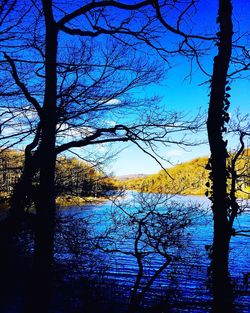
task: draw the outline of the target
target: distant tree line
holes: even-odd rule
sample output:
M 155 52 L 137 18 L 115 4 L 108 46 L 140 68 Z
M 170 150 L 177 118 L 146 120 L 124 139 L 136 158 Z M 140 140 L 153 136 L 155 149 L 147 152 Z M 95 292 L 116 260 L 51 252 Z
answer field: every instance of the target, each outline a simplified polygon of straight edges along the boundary
M 108 191 L 116 189 L 115 188 L 112 178 L 107 176 L 102 172 L 98 170 L 92 165 L 85 162 L 81 161 L 76 158 L 71 158 L 61 157 L 57 160 L 55 181 L 56 191 L 57 195 L 69 195 L 82 197 L 89 196 L 94 196 L 96 197 L 105 195 Z
M 90 164 L 86 162 L 81 161 L 74 157 L 73 158 L 61 157 L 57 159 L 56 170 L 56 176 L 55 183 L 57 196 L 78 196 L 80 197 L 93 196 L 97 197 L 103 195 L 108 191 L 115 188 L 112 179 L 106 176 L 103 172 L 99 171 Z M 7 150 L 0 154 L 0 195 L 2 199 L 5 197 L 10 197 L 14 189 L 14 187 L 19 180 L 23 171 L 24 153 L 13 150 Z M 34 189 L 38 185 L 39 177 L 36 177 L 33 182 Z
M 20 176 L 21 176 L 23 160 L 23 155 L 20 153 L 16 151 L 12 150 L 5 150 L 4 152 L 0 153 L 0 186 L 1 198 L 5 197 L 3 196 L 9 196 L 12 191 Z
M 207 158 L 197 158 L 190 161 L 175 166 L 171 168 L 166 170 L 162 170 L 155 174 L 149 175 L 145 178 L 133 179 L 122 182 L 125 188 L 129 189 L 133 189 L 145 192 L 161 193 L 168 194 L 204 194 L 206 187 L 205 185 L 208 179 L 208 175 L 205 169 Z

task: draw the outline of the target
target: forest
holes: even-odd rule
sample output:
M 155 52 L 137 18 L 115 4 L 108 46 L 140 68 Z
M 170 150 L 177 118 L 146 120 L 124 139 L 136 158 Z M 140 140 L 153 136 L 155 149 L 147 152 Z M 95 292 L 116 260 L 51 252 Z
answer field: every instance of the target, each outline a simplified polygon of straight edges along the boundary
M 84 204 L 84 202 L 102 198 L 109 191 L 115 190 L 114 180 L 110 177 L 108 177 L 96 167 L 81 160 L 75 157 L 70 158 L 64 157 L 59 157 L 57 160 L 55 174 L 55 181 L 56 203 L 63 206 Z M 11 150 L 5 150 L 0 155 L 0 188 L 1 198 L 3 205 L 8 206 L 14 188 L 21 176 L 24 160 L 24 153 L 19 151 Z M 39 175 L 32 182 L 32 189 L 39 184 Z M 30 200 L 32 198 L 27 197 L 27 206 Z
M 208 162 L 208 157 L 200 157 L 190 161 L 179 164 L 167 169 L 164 169 L 157 173 L 143 177 L 128 179 L 116 183 L 118 187 L 133 190 L 152 193 L 198 195 L 203 195 L 208 191 L 209 175 L 206 166 Z M 250 185 L 249 180 L 250 171 L 249 164 L 249 149 L 245 149 L 236 164 L 238 174 L 242 174 L 239 182 L 238 183 L 238 189 L 236 194 L 237 198 L 248 198 L 249 189 Z M 227 160 L 229 165 L 233 156 L 233 155 L 230 156 L 232 157 Z M 174 180 L 171 179 L 172 176 Z
M 94 313 L 241 312 L 249 312 L 250 302 L 249 240 L 250 236 L 250 166 L 249 77 L 250 63 L 249 16 L 250 4 L 237 0 L 169 0 L 77 0 L 73 2 L 52 0 L 0 0 L 0 273 L 0 313 Z M 122 173 L 131 178 L 120 179 Z

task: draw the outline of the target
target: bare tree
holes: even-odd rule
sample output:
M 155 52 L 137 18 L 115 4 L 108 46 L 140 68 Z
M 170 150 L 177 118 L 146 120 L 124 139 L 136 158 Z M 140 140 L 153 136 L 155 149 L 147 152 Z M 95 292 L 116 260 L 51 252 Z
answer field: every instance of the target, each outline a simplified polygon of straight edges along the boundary
M 220 30 L 218 46 L 219 47 L 218 54 L 214 60 L 213 74 L 211 84 L 211 91 L 207 124 L 209 143 L 211 151 L 210 164 L 211 164 L 212 196 L 211 198 L 213 203 L 212 207 L 214 216 L 214 234 L 212 264 L 214 297 L 216 305 L 220 305 L 220 307 L 230 309 L 230 303 L 228 304 L 223 295 L 228 293 L 228 261 L 229 251 L 230 231 L 227 218 L 228 211 L 227 176 L 226 160 L 228 156 L 226 148 L 226 143 L 223 138 L 224 125 L 228 120 L 227 105 L 225 102 L 228 98 L 226 93 L 227 77 L 232 48 L 232 38 L 233 32 L 232 27 L 232 8 L 231 1 L 219 1 L 218 21 L 220 26 Z
M 231 230 L 231 236 L 239 235 L 248 236 L 249 230 L 236 230 L 234 224 L 235 219 L 240 215 L 248 210 L 249 203 L 248 203 L 247 199 L 249 199 L 249 175 L 250 171 L 249 156 L 249 139 L 250 134 L 249 115 L 242 116 L 238 111 L 236 117 L 231 120 L 229 124 L 229 129 L 228 133 L 236 137 L 239 143 L 237 149 L 231 150 L 227 161 L 228 181 L 228 190 L 230 203 L 229 212 L 228 216 L 229 226 Z
M 211 152 L 211 156 L 207 167 L 210 171 L 210 178 L 212 182 L 210 198 L 212 202 L 212 206 L 214 217 L 214 238 L 212 250 L 212 262 L 211 266 L 213 281 L 214 305 L 214 311 L 217 312 L 221 310 L 232 310 L 231 301 L 232 300 L 228 274 L 228 265 L 230 241 L 231 237 L 235 232 L 233 225 L 236 217 L 241 214 L 243 209 L 239 204 L 237 198 L 237 190 L 241 184 L 240 183 L 241 170 L 237 165 L 239 160 L 244 154 L 244 143 L 243 139 L 248 137 L 249 132 L 245 130 L 238 128 L 240 147 L 233 155 L 231 159 L 229 156 L 229 150 L 224 136 L 227 132 L 226 125 L 230 119 L 228 111 L 230 104 L 230 95 L 231 85 L 234 79 L 249 77 L 248 71 L 250 66 L 249 59 L 249 50 L 247 45 L 248 39 L 248 33 L 233 32 L 232 9 L 232 5 L 231 1 L 224 1 L 218 1 L 218 13 L 217 22 L 219 25 L 219 30 L 217 34 L 213 36 L 198 36 L 187 30 L 182 28 L 182 22 L 188 12 L 192 12 L 196 7 L 195 1 L 191 1 L 187 5 L 186 10 L 182 11 L 178 18 L 175 28 L 170 26 L 164 15 L 164 8 L 158 0 L 155 4 L 157 17 L 161 23 L 166 29 L 170 30 L 183 39 L 181 47 L 183 50 L 179 52 L 195 59 L 202 72 L 208 76 L 211 89 L 207 123 L 208 138 Z M 203 41 L 215 43 L 218 48 L 218 53 L 214 58 L 213 71 L 212 75 L 206 71 L 202 65 L 202 55 L 207 49 L 200 45 Z
M 178 260 L 185 259 L 185 251 L 190 245 L 190 239 L 186 230 L 191 224 L 194 217 L 197 213 L 197 209 L 193 206 L 177 204 L 173 196 L 138 193 L 133 199 L 117 201 L 114 202 L 114 208 L 111 213 L 111 224 L 107 228 L 105 232 L 98 237 L 96 246 L 105 253 L 118 254 L 134 258 L 136 264 L 137 270 L 134 283 L 131 289 L 130 301 L 128 310 L 131 312 L 137 311 L 139 306 L 143 303 L 144 296 L 167 267 L 172 265 Z M 152 261 L 156 258 L 161 260 L 157 266 L 152 265 Z
M 126 4 L 114 1 L 91 2 L 86 4 L 76 4 L 73 9 L 63 4 L 59 7 L 51 1 L 44 0 L 37 4 L 27 1 L 30 10 L 23 20 L 17 49 L 12 47 L 6 48 L 1 63 L 4 82 L 1 86 L 1 95 L 5 102 L 2 108 L 5 114 L 4 131 L 1 138 L 8 147 L 22 143 L 26 145 L 23 174 L 13 194 L 12 205 L 12 212 L 15 218 L 23 215 L 27 195 L 33 199 L 36 207 L 36 227 L 33 283 L 41 292 L 32 287 L 32 295 L 29 309 L 32 313 L 40 302 L 39 310 L 44 313 L 48 307 L 49 285 L 53 255 L 53 237 L 55 225 L 55 189 L 54 185 L 56 156 L 69 149 L 110 142 L 134 142 L 146 152 L 147 148 L 155 150 L 154 142 L 176 142 L 172 137 L 173 132 L 193 131 L 195 127 L 191 122 L 187 123 L 175 113 L 166 117 L 161 112 L 161 118 L 156 114 L 155 99 L 136 99 L 132 97 L 132 90 L 157 81 L 162 77 L 163 72 L 159 64 L 138 58 L 133 46 L 134 41 L 142 38 L 145 43 L 151 37 L 149 30 L 154 20 L 154 1 L 142 1 L 135 4 Z M 139 122 L 131 119 L 128 114 L 139 110 L 143 116 Z M 39 173 L 39 185 L 34 190 L 31 186 L 32 179 L 37 172 Z M 110 35 L 113 39 L 106 43 L 101 39 L 101 35 Z M 105 117 L 115 123 L 113 127 L 105 125 Z M 114 15 L 120 16 L 116 26 L 111 22 Z M 76 137 L 73 141 L 65 136 L 67 132 Z M 177 144 L 183 143 L 182 138 Z M 72 45 L 72 38 L 76 39 Z M 133 39 L 130 43 L 128 37 Z
M 229 121 L 229 115 L 228 111 L 230 104 L 229 98 L 230 86 L 229 78 L 238 73 L 249 68 L 243 59 L 238 56 L 238 62 L 236 62 L 237 57 L 233 56 L 233 47 L 239 48 L 233 42 L 232 4 L 231 1 L 219 1 L 219 8 L 217 21 L 220 27 L 217 44 L 218 48 L 218 53 L 214 60 L 213 74 L 211 80 L 211 90 L 207 124 L 208 136 L 211 154 L 207 168 L 211 171 L 210 176 L 212 182 L 210 198 L 212 202 L 212 207 L 214 219 L 214 236 L 212 248 L 212 260 L 211 267 L 213 284 L 214 304 L 214 313 L 225 309 L 229 312 L 233 311 L 232 304 L 232 296 L 230 286 L 228 268 L 230 241 L 234 231 L 233 225 L 236 217 L 242 212 L 237 200 L 237 191 L 240 172 L 236 165 L 244 150 L 244 145 L 243 138 L 248 134 L 243 131 L 239 133 L 240 148 L 232 156 L 230 161 L 227 145 L 224 135 L 227 130 L 226 125 Z M 231 61 L 238 68 L 230 74 L 230 67 Z

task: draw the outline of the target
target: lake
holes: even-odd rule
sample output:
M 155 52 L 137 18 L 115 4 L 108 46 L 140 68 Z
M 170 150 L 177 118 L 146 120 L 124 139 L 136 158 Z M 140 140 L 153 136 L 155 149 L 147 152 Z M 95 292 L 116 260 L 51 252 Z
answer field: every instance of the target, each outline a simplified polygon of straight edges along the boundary
M 169 302 L 173 312 L 209 312 L 211 297 L 207 277 L 207 270 L 209 265 L 208 248 L 212 241 L 212 215 L 209 209 L 210 203 L 206 197 L 184 196 L 169 197 L 166 202 L 162 200 L 154 200 L 157 195 L 149 195 L 149 199 L 138 199 L 138 192 L 128 192 L 125 197 L 120 199 L 116 206 L 111 200 L 101 204 L 88 205 L 81 207 L 73 207 L 62 211 L 63 218 L 73 216 L 74 221 L 82 221 L 73 225 L 74 229 L 81 232 L 83 237 L 88 236 L 77 245 L 83 245 L 81 275 L 92 277 L 101 285 L 110 289 L 110 297 L 116 297 L 122 301 L 128 302 L 132 292 L 138 272 L 138 259 L 135 255 L 135 240 L 140 236 L 137 248 L 143 257 L 143 274 L 138 291 L 142 292 L 144 287 L 157 270 L 167 261 L 163 252 L 170 254 L 172 260 L 155 280 L 144 295 L 143 302 L 145 306 L 149 306 L 156 302 L 160 302 L 164 299 Z M 235 303 L 239 306 L 238 312 L 249 312 L 250 302 L 249 285 L 239 287 L 250 272 L 250 263 L 249 238 L 241 236 L 232 237 L 231 245 L 230 264 L 231 276 L 236 285 Z M 246 229 L 250 224 L 250 213 L 244 213 L 235 221 L 235 229 Z M 167 229 L 166 233 L 172 232 L 176 237 L 161 233 L 163 239 L 160 243 L 156 241 L 154 232 L 160 232 L 159 226 Z M 70 259 L 72 255 L 70 249 L 66 249 L 56 255 L 58 259 Z M 176 226 L 174 221 L 177 215 L 184 223 L 190 219 L 190 225 L 183 224 Z M 171 223 L 163 224 L 159 212 Z M 143 228 L 146 222 L 151 224 L 148 228 Z M 142 227 L 142 234 L 138 231 L 140 222 Z M 147 219 L 143 220 L 149 211 Z M 81 253 L 78 251 L 78 260 Z M 144 203 L 139 205 L 140 201 Z

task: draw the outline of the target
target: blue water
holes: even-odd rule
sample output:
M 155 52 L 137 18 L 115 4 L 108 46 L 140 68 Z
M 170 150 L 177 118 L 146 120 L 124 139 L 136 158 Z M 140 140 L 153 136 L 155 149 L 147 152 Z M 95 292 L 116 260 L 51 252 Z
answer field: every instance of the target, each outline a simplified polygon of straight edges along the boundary
M 208 251 L 204 247 L 212 243 L 212 215 L 210 209 L 210 202 L 205 197 L 185 196 L 178 196 L 173 199 L 169 199 L 169 203 L 174 200 L 182 207 L 189 208 L 193 223 L 183 233 L 183 243 L 185 247 L 182 251 L 174 248 L 169 250 L 173 255 L 182 253 L 181 258 L 167 266 L 145 295 L 145 304 L 150 303 L 154 299 L 160 301 L 161 297 L 177 298 L 184 303 L 187 309 L 178 311 L 178 307 L 175 312 L 206 312 L 206 306 L 211 299 L 207 281 L 207 269 L 209 265 Z M 89 242 L 95 242 L 95 236 L 104 234 L 112 225 L 112 215 L 118 225 L 112 233 L 112 242 L 106 239 L 102 240 L 102 248 L 120 250 L 107 253 L 99 249 L 93 248 L 92 260 L 86 260 L 82 270 L 97 276 L 102 284 L 117 285 L 117 295 L 128 298 L 133 287 L 138 270 L 136 258 L 128 252 L 134 251 L 134 241 L 131 230 L 131 225 L 126 224 L 126 214 L 120 209 L 124 206 L 127 212 L 134 212 L 139 209 L 139 205 L 133 200 L 133 193 L 128 193 L 124 200 L 120 201 L 121 208 L 117 208 L 111 201 L 96 205 L 89 205 L 81 207 L 73 207 L 64 211 L 63 215 L 74 215 L 75 219 L 87 221 Z M 244 274 L 250 273 L 249 237 L 236 236 L 231 239 L 230 270 L 232 278 L 235 282 L 243 282 Z M 156 253 L 151 253 L 145 260 L 144 277 L 142 281 L 142 287 L 152 275 L 163 263 L 165 259 Z M 243 306 L 239 312 L 249 312 L 250 302 L 249 291 L 246 286 L 245 292 L 237 296 L 235 301 Z M 247 229 L 250 224 L 250 213 L 244 213 L 237 220 L 235 224 L 236 231 L 240 229 Z M 164 212 L 164 205 L 158 205 L 157 210 Z M 195 214 L 191 213 L 194 208 L 198 208 Z M 91 261 L 95 260 L 94 264 L 90 266 Z M 86 249 L 91 249 L 87 245 Z M 67 253 L 62 256 L 66 257 Z

